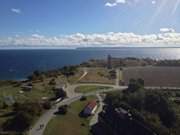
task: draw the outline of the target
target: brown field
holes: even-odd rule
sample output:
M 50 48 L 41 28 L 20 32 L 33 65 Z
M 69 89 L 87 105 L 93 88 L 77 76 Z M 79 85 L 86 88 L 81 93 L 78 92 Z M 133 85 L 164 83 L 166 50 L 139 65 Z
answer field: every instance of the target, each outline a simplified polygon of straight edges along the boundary
M 129 79 L 133 78 L 135 79 L 140 78 L 144 79 L 146 87 L 147 86 L 159 86 L 180 87 L 180 67 L 152 67 L 148 66 L 150 67 L 134 67 L 124 68 L 123 71 L 123 80 L 124 80 L 126 85 L 128 84 L 129 80 Z

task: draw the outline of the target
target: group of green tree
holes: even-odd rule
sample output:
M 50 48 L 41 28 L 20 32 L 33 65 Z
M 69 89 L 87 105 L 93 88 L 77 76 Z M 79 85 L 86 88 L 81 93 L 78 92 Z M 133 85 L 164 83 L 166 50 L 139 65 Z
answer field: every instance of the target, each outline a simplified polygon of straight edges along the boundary
M 180 66 L 180 60 L 161 60 L 157 61 L 156 65 L 159 66 Z
M 113 106 L 114 108 L 122 106 L 122 105 L 130 109 L 132 113 L 137 114 L 142 121 L 148 125 L 160 135 L 178 135 L 180 132 L 180 122 L 177 111 L 177 107 L 180 107 L 172 101 L 170 99 L 167 95 L 163 95 L 163 94 L 157 91 L 153 91 L 147 90 L 144 89 L 144 81 L 141 79 L 136 79 L 138 80 L 130 79 L 128 89 L 122 92 L 111 93 L 106 96 L 105 102 L 109 105 Z
M 54 70 L 44 71 L 35 70 L 32 74 L 33 75 L 28 76 L 28 79 L 31 80 L 41 80 L 41 81 L 46 77 L 52 77 L 56 78 L 58 75 L 65 75 L 63 76 L 68 77 L 74 75 L 76 73 L 78 66 L 65 66 L 59 69 Z
M 3 125 L 3 130 L 5 131 L 17 133 L 22 133 L 30 128 L 31 125 L 37 117 L 41 115 L 42 111 L 43 110 L 41 105 L 37 103 L 15 103 L 13 107 L 13 113 L 12 117 L 9 118 Z

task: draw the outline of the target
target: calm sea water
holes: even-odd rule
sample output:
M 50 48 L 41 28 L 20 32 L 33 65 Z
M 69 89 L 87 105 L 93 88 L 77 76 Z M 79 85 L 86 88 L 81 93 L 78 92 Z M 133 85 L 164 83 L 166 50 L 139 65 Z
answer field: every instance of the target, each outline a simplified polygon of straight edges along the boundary
M 68 65 L 78 64 L 84 61 L 94 58 L 102 59 L 107 57 L 108 53 L 109 54 L 115 57 L 133 57 L 144 58 L 148 57 L 158 59 L 180 59 L 180 48 L 122 48 L 120 49 L 96 49 L 90 50 L 92 49 L 82 50 L 0 50 L 0 79 L 21 79 L 25 78 L 29 75 L 35 70 L 46 70 L 59 68 L 63 66 Z

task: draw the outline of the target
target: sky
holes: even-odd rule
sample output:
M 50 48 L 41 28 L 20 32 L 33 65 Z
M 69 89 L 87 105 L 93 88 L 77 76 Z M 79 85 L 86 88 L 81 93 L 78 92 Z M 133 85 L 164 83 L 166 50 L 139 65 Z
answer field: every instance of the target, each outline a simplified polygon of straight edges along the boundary
M 7 47 L 48 47 L 89 47 L 98 47 L 105 46 L 109 47 L 120 46 L 180 46 L 180 0 L 0 0 L 0 48 Z

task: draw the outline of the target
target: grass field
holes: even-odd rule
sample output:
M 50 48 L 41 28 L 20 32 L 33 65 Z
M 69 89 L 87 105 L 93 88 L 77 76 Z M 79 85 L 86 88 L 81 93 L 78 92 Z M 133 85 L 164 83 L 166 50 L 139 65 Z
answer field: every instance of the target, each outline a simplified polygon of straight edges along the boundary
M 115 82 L 115 80 L 113 79 L 111 79 L 111 77 L 109 73 L 109 70 L 105 68 L 89 68 L 87 69 L 88 73 L 80 82 L 83 83 L 95 83 L 110 84 L 114 84 Z
M 105 89 L 111 89 L 112 87 L 103 86 L 99 86 L 93 85 L 95 86 L 87 85 L 85 86 L 80 86 L 75 89 L 75 92 L 82 93 L 86 93 L 93 92 Z
M 0 100 L 2 101 L 4 96 L 13 96 L 14 99 L 19 102 L 24 102 L 28 100 L 29 101 L 33 101 L 33 102 L 41 100 L 42 97 L 49 97 L 53 95 L 52 87 L 50 86 L 44 86 L 43 84 L 37 83 L 35 85 L 34 83 L 33 89 L 31 91 L 27 92 L 20 93 L 20 91 L 22 91 L 21 87 L 13 87 L 15 86 L 8 84 L 10 85 L 0 87 Z
M 78 71 L 74 74 L 76 75 L 71 76 L 68 78 L 68 82 L 72 84 L 75 83 L 77 83 L 79 78 L 84 74 L 82 73 L 84 73 L 82 68 L 78 68 Z
M 45 83 L 33 83 L 33 89 L 31 91 L 27 92 L 24 91 L 22 94 L 22 88 L 19 86 L 14 86 L 14 84 L 10 83 L 5 84 L 7 85 L 1 85 L 0 88 L 0 121 L 0 128 L 3 123 L 4 122 L 12 116 L 7 115 L 7 114 L 12 112 L 13 107 L 11 106 L 4 108 L 3 107 L 4 97 L 7 96 L 12 96 L 15 101 L 19 103 L 30 102 L 39 102 L 42 98 L 43 97 L 52 97 L 54 94 L 52 90 L 52 86 L 46 85 L 43 84 Z
M 129 80 L 129 79 L 133 78 L 135 79 L 140 78 L 144 79 L 146 87 L 147 86 L 167 86 L 180 87 L 180 67 L 134 67 L 130 68 L 124 68 L 123 71 L 123 78 L 125 82 L 126 86 L 128 84 Z
M 89 129 L 90 131 L 89 122 L 90 118 L 82 118 L 78 116 L 79 114 L 83 109 L 86 104 L 90 101 L 96 98 L 97 97 L 92 96 L 90 97 L 88 97 L 86 101 L 77 101 L 71 104 L 69 108 L 68 109 L 68 113 L 65 115 L 58 115 L 56 116 L 50 121 L 45 130 L 44 135 L 90 135 Z M 84 124 L 84 126 L 81 125 Z

